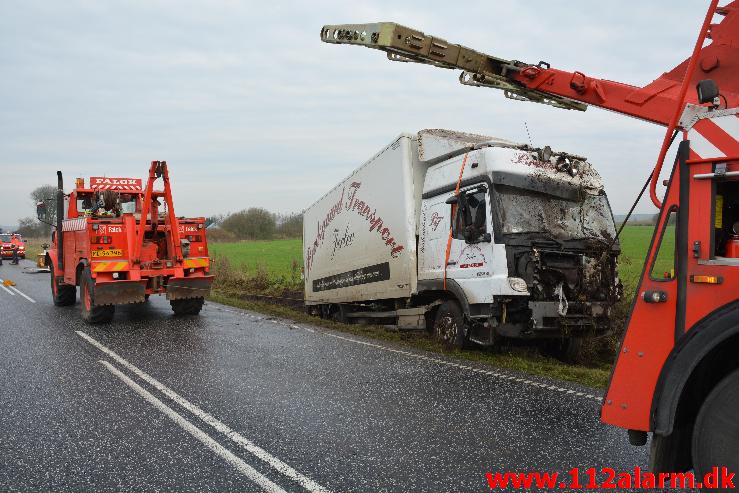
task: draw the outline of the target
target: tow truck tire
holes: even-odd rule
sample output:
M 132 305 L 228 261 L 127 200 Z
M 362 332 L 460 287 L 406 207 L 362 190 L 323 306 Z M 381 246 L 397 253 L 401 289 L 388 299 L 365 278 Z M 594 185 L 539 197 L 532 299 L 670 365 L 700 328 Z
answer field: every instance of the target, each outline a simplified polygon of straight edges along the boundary
M 175 316 L 194 315 L 198 315 L 202 308 L 204 303 L 204 298 L 200 297 L 198 298 L 192 298 L 184 299 L 170 300 L 170 304 Z
M 70 306 L 75 304 L 76 300 L 76 286 L 66 285 L 68 284 L 58 285 L 55 281 L 55 273 L 54 266 L 50 265 L 50 279 L 52 296 L 53 302 L 55 306 Z
M 461 308 L 457 302 L 453 300 L 447 300 L 440 305 L 437 311 L 434 326 L 434 337 L 448 347 L 453 348 L 462 348 L 466 345 L 467 337 L 463 314 Z
M 692 451 L 693 463 L 697 477 L 702 477 L 715 467 L 719 467 L 719 477 L 721 467 L 725 467 L 731 472 L 739 472 L 739 409 L 739 370 L 735 370 L 717 384 L 704 401 L 699 411 L 694 425 L 692 441 Z M 714 491 L 730 491 L 728 488 Z
M 114 316 L 115 310 L 115 305 L 95 305 L 94 300 L 94 281 L 88 268 L 85 268 L 82 273 L 80 283 L 81 313 L 81 318 L 85 321 L 91 324 L 97 324 L 110 322 Z

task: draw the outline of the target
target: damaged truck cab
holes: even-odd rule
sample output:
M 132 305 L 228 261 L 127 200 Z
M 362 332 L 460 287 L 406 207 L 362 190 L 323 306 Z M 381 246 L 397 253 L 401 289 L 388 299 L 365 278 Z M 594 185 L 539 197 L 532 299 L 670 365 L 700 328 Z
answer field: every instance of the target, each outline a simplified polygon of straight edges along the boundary
M 613 217 L 599 175 L 583 157 L 527 146 L 489 137 L 442 130 L 424 130 L 415 135 L 402 135 L 306 211 L 304 220 L 306 253 L 306 302 L 322 315 L 348 321 L 393 323 L 402 328 L 428 328 L 447 344 L 461 346 L 469 342 L 491 346 L 497 337 L 544 340 L 563 360 L 576 357 L 582 338 L 607 333 L 611 308 L 621 293 L 616 271 L 616 259 L 619 253 Z

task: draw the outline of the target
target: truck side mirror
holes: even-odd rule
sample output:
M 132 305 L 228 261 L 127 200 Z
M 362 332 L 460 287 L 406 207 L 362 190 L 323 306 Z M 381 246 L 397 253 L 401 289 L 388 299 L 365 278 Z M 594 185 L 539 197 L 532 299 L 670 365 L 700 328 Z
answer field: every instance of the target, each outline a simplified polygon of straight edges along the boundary
M 45 203 L 43 201 L 39 201 L 36 206 L 37 212 L 37 219 L 43 223 L 46 218 L 47 212 L 47 208 Z
M 453 195 L 449 197 L 448 197 L 445 202 L 447 204 L 457 204 L 459 201 L 459 196 L 457 195 Z

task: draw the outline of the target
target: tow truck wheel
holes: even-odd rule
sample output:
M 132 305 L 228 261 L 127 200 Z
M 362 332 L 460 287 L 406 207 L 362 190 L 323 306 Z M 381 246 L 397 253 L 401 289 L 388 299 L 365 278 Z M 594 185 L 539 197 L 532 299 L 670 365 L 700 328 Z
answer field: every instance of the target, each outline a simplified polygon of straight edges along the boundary
M 115 309 L 115 305 L 95 305 L 94 300 L 94 281 L 87 267 L 82 274 L 80 284 L 81 312 L 81 316 L 83 320 L 91 324 L 106 323 L 111 321 L 114 315 Z
M 175 316 L 188 315 L 198 315 L 201 310 L 204 303 L 204 298 L 200 297 L 198 298 L 194 298 L 171 300 L 169 300 Z
M 55 306 L 67 306 L 74 305 L 76 301 L 76 287 L 69 285 L 59 285 L 56 283 L 54 266 L 50 265 L 50 277 L 53 302 Z
M 698 477 L 702 477 L 716 467 L 725 467 L 731 472 L 739 472 L 739 415 L 739 370 L 735 370 L 721 381 L 709 394 L 700 408 L 693 430 L 692 448 L 693 464 Z
M 448 347 L 463 348 L 467 340 L 464 319 L 461 308 L 457 302 L 453 300 L 447 300 L 440 305 L 437 311 L 434 327 L 434 334 L 437 339 Z

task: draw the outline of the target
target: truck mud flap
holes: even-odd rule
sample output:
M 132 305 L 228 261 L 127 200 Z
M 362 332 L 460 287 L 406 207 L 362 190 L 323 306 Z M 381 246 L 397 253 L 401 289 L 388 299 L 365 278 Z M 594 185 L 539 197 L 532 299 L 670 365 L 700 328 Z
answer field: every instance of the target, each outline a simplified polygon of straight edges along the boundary
M 170 278 L 167 283 L 166 290 L 166 298 L 171 300 L 206 297 L 210 292 L 211 286 L 213 282 L 214 276 L 201 276 L 199 277 Z
M 110 282 L 96 282 L 94 288 L 93 295 L 95 305 L 112 305 L 138 303 L 145 301 L 145 283 L 138 281 L 119 280 Z

